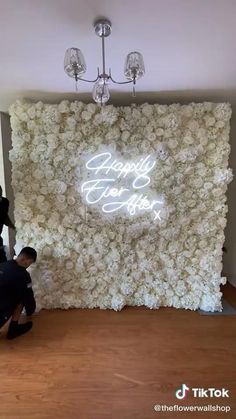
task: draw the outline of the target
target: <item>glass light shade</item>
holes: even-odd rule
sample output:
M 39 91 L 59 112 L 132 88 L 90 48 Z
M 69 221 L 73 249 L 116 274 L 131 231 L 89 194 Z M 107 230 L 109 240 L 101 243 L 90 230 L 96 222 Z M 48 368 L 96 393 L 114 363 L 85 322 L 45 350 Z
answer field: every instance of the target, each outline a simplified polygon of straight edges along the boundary
M 84 57 L 80 49 L 76 48 L 70 48 L 66 50 L 64 61 L 64 69 L 68 76 L 75 78 L 80 76 L 81 75 L 86 72 L 86 65 Z
M 135 51 L 128 54 L 126 58 L 124 70 L 124 73 L 127 79 L 133 80 L 134 78 L 138 79 L 142 77 L 145 73 L 145 69 L 143 57 L 141 53 Z
M 108 85 L 105 81 L 101 80 L 99 80 L 94 84 L 93 93 L 93 98 L 95 102 L 101 105 L 105 104 L 109 99 L 110 98 L 110 94 Z

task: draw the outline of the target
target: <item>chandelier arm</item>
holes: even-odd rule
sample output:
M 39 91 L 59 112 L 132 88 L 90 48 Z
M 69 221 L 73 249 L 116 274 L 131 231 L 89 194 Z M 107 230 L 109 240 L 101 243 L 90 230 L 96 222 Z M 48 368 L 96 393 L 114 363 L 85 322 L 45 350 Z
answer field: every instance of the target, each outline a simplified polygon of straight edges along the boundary
M 126 84 L 135 83 L 135 78 L 134 78 L 131 80 L 120 82 L 117 81 L 112 78 L 111 72 L 111 68 L 109 68 L 109 78 L 113 83 L 118 84 Z
M 109 77 L 113 83 L 118 84 L 128 84 L 133 83 L 133 80 L 126 81 L 120 82 L 114 80 L 111 76 L 111 74 Z
M 93 83 L 97 82 L 100 77 L 99 67 L 97 67 L 97 76 L 95 80 L 90 80 L 82 78 L 77 76 L 77 80 L 76 81 L 80 80 L 83 81 L 91 83 Z
M 95 83 L 97 80 L 98 82 L 99 76 L 99 74 L 95 80 L 89 80 L 78 77 L 78 80 L 85 81 L 83 82 Z

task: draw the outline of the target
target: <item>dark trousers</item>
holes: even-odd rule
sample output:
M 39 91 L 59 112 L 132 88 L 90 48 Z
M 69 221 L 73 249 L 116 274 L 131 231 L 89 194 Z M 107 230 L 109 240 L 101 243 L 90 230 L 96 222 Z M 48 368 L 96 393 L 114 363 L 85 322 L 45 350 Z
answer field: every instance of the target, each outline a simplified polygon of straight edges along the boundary
M 0 263 L 7 261 L 7 260 L 3 244 L 3 240 L 1 236 L 0 237 Z
M 10 311 L 0 311 L 0 328 L 8 321 L 12 314 L 12 312 Z

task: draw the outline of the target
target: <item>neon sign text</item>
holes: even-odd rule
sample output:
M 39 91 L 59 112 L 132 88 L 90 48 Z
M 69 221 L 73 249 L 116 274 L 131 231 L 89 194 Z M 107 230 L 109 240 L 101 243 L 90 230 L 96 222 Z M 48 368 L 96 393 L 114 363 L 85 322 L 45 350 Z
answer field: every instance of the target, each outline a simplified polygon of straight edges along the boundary
M 114 157 L 111 152 L 107 151 L 93 156 L 86 162 L 85 167 L 87 169 L 85 179 L 81 186 L 81 193 L 87 205 L 94 205 L 104 213 L 109 214 L 120 213 L 125 213 L 133 216 L 146 212 L 150 212 L 154 215 L 154 220 L 161 220 L 160 214 L 161 210 L 160 206 L 164 204 L 162 199 L 150 193 L 148 186 L 151 181 L 150 175 L 156 163 L 153 156 L 149 155 L 145 157 L 141 157 L 135 161 L 126 161 L 116 155 Z

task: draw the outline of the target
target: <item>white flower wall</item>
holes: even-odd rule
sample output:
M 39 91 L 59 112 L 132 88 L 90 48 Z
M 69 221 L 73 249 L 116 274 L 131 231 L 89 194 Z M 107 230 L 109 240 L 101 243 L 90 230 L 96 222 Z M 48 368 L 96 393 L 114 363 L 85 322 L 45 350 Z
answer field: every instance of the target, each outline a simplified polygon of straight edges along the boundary
M 150 308 L 165 306 L 190 309 L 200 308 L 210 311 L 221 310 L 220 284 L 226 281 L 221 277 L 222 263 L 222 250 L 227 209 L 226 200 L 227 184 L 232 180 L 232 173 L 228 167 L 229 147 L 229 123 L 231 115 L 230 105 L 209 103 L 184 105 L 145 105 L 115 108 L 111 105 L 101 108 L 93 104 L 63 101 L 58 106 L 40 103 L 32 104 L 17 102 L 10 108 L 13 148 L 10 153 L 12 165 L 12 180 L 15 196 L 15 216 L 17 232 L 17 249 L 27 245 L 35 248 L 38 252 L 38 262 L 31 270 L 38 306 L 46 308 L 97 307 L 119 310 L 126 305 L 144 305 Z M 94 153 L 106 145 L 115 149 L 123 156 L 137 158 L 141 155 L 156 154 L 156 164 L 152 174 L 151 188 L 164 196 L 165 202 L 161 221 L 154 223 L 149 214 L 134 218 L 116 218 L 111 222 L 90 206 L 86 209 L 80 194 L 82 177 L 83 153 Z

